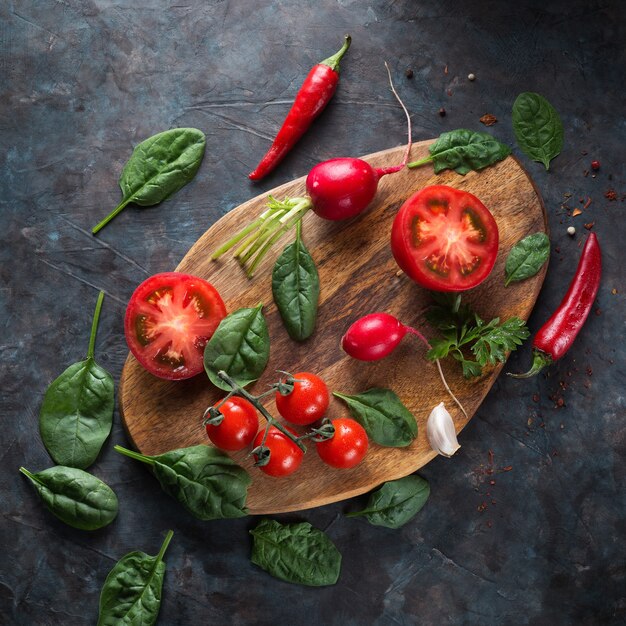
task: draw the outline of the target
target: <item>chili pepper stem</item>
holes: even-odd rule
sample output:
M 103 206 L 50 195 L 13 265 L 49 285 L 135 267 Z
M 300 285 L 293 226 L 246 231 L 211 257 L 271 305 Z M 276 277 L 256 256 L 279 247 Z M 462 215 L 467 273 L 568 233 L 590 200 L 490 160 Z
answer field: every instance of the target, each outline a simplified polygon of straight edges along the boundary
M 299 441 L 297 437 L 290 432 L 277 420 L 272 416 L 258 400 L 258 398 L 250 393 L 239 385 L 224 371 L 220 370 L 216 375 L 232 388 L 233 395 L 239 396 L 249 401 L 264 417 L 270 426 L 274 426 L 283 434 L 291 440 L 305 453 L 307 448 Z
M 514 378 L 520 379 L 533 377 L 541 371 L 545 367 L 550 365 L 553 361 L 549 355 L 539 350 L 533 350 L 533 359 L 531 367 L 526 373 L 518 374 L 507 372 L 508 375 Z
M 344 55 L 350 47 L 351 43 L 351 35 L 346 34 L 344 38 L 344 43 L 339 51 L 335 53 L 335 54 L 320 62 L 321 65 L 326 65 L 339 74 L 339 63 Z

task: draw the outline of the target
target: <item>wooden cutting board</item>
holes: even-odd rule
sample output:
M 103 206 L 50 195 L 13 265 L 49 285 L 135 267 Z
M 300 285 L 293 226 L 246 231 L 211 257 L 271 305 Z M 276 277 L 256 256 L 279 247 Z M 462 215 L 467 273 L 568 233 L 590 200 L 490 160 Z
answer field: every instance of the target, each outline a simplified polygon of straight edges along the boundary
M 443 184 L 472 192 L 492 211 L 499 227 L 500 241 L 497 263 L 486 281 L 464 297 L 483 318 L 519 316 L 526 321 L 538 296 L 547 267 L 531 279 L 504 287 L 504 263 L 511 246 L 528 233 L 549 231 L 544 206 L 531 178 L 512 156 L 494 166 L 462 176 L 450 171 L 435 176 L 431 165 L 384 177 L 369 209 L 359 217 L 345 222 L 327 222 L 310 213 L 303 219 L 303 238 L 316 262 L 320 273 L 321 293 L 316 331 L 311 339 L 299 344 L 288 337 L 271 296 L 271 270 L 275 259 L 295 234 L 286 235 L 265 258 L 252 281 L 248 279 L 236 261 L 227 254 L 215 263 L 209 259 L 211 252 L 263 211 L 268 194 L 259 195 L 226 214 L 197 241 L 176 269 L 209 280 L 221 293 L 229 312 L 263 302 L 271 339 L 270 361 L 261 379 L 249 389 L 258 394 L 278 378 L 276 371 L 312 371 L 322 376 L 330 389 L 353 395 L 374 386 L 392 388 L 416 417 L 419 429 L 418 437 L 408 448 L 384 448 L 372 443 L 364 462 L 351 470 L 336 470 L 322 464 L 311 445 L 300 469 L 290 477 L 275 479 L 261 473 L 243 451 L 232 456 L 253 476 L 247 503 L 252 515 L 307 509 L 362 494 L 385 481 L 408 475 L 435 458 L 426 438 L 426 420 L 432 408 L 443 400 L 455 420 L 457 431 L 461 431 L 468 421 L 445 393 L 434 364 L 425 360 L 423 346 L 408 335 L 393 355 L 375 363 L 358 362 L 346 356 L 340 348 L 340 338 L 353 321 L 365 314 L 383 310 L 397 316 L 403 323 L 420 328 L 428 338 L 434 333 L 423 317 L 430 300 L 428 293 L 399 272 L 389 249 L 391 222 L 402 203 L 418 189 L 431 184 Z M 122 373 L 119 395 L 122 417 L 127 433 L 137 449 L 150 455 L 209 441 L 200 420 L 205 409 L 223 396 L 202 374 L 188 381 L 170 382 L 155 378 L 141 368 L 130 354 Z M 472 417 L 502 369 L 501 365 L 486 372 L 479 380 L 465 381 L 456 362 L 442 364 L 450 386 Z M 375 167 L 395 165 L 402 159 L 402 146 L 363 157 Z M 270 191 L 277 198 L 302 196 L 305 192 L 304 177 Z M 327 416 L 336 417 L 349 414 L 344 404 L 334 397 Z M 411 160 L 425 156 L 431 140 L 413 144 Z M 274 400 L 266 400 L 266 407 L 276 416 Z

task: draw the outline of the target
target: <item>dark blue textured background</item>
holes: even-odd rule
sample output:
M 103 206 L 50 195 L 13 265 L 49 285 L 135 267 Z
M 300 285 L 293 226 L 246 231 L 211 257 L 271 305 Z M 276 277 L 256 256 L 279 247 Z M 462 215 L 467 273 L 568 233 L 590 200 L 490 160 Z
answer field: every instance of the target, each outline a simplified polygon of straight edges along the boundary
M 620 1 L 433 2 L 259 1 L 5 0 L 0 8 L 0 317 L 1 427 L 0 432 L 0 623 L 22 625 L 76 625 L 96 622 L 99 589 L 115 561 L 134 548 L 156 553 L 167 528 L 176 530 L 169 552 L 160 624 L 612 624 L 626 621 L 626 552 L 624 302 L 625 203 L 602 196 L 610 188 L 626 193 L 624 101 L 626 14 Z M 202 523 L 189 517 L 161 491 L 148 472 L 113 452 L 112 443 L 126 443 L 117 412 L 113 434 L 92 471 L 115 488 L 121 502 L 118 520 L 108 528 L 91 534 L 70 529 L 49 515 L 17 469 L 20 464 L 37 471 L 52 464 L 38 436 L 37 417 L 45 387 L 68 365 L 85 355 L 97 290 L 107 292 L 95 354 L 118 380 L 126 353 L 121 324 L 125 305 L 135 286 L 150 274 L 172 269 L 211 223 L 249 197 L 307 172 L 314 163 L 334 156 L 361 155 L 403 143 L 404 119 L 387 88 L 383 60 L 389 61 L 399 91 L 412 115 L 415 139 L 427 139 L 459 126 L 484 130 L 478 118 L 490 112 L 500 120 L 490 131 L 513 146 L 510 112 L 515 95 L 526 90 L 541 92 L 559 110 L 565 126 L 565 148 L 548 171 L 522 157 L 544 197 L 554 243 L 549 274 L 529 325 L 534 332 L 558 303 L 576 267 L 585 223 L 592 222 L 603 247 L 604 273 L 596 308 L 571 352 L 545 375 L 523 383 L 501 377 L 461 438 L 462 448 L 453 460 L 437 459 L 420 472 L 432 483 L 431 501 L 411 523 L 396 532 L 341 515 L 364 501 L 346 502 L 279 518 L 306 521 L 326 530 L 343 554 L 343 572 L 337 586 L 312 590 L 276 581 L 249 563 L 251 519 Z M 95 239 L 89 229 L 119 201 L 118 176 L 134 145 L 151 134 L 175 126 L 197 126 L 208 135 L 205 160 L 195 181 L 164 204 L 147 210 L 130 206 Z M 336 96 L 319 121 L 273 176 L 254 188 L 245 177 L 264 152 L 310 65 L 337 50 L 345 31 L 354 36 Z M 572 219 L 561 206 L 568 192 L 571 207 L 593 199 L 582 215 Z M 510 370 L 522 370 L 530 362 L 527 345 L 509 363 Z M 592 158 L 602 161 L 598 176 L 584 175 Z M 569 224 L 577 225 L 576 239 L 565 235 Z M 488 475 L 491 449 L 496 474 Z

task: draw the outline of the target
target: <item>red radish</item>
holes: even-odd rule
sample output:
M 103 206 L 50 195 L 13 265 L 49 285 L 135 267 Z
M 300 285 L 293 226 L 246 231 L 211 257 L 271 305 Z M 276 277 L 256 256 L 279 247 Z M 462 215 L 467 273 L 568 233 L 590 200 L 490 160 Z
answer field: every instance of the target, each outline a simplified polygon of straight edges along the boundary
M 386 313 L 372 313 L 361 318 L 350 327 L 341 340 L 341 346 L 346 353 L 354 358 L 364 361 L 371 361 L 378 360 L 387 356 L 393 352 L 407 332 L 407 328 L 395 317 Z
M 255 220 L 213 253 L 210 259 L 215 260 L 230 249 L 239 244 L 233 255 L 245 266 L 249 263 L 248 276 L 252 276 L 256 268 L 271 246 L 284 234 L 297 224 L 311 208 L 321 218 L 334 221 L 355 217 L 366 209 L 376 194 L 378 183 L 381 177 L 402 170 L 407 164 L 411 146 L 411 122 L 409 114 L 394 88 L 388 66 L 386 64 L 391 90 L 405 112 L 408 128 L 408 141 L 402 164 L 385 168 L 374 168 L 364 160 L 356 158 L 335 158 L 318 164 L 311 169 L 306 181 L 307 196 L 279 201 L 270 196 L 267 210 Z
M 360 318 L 350 326 L 341 341 L 341 347 L 349 356 L 362 361 L 373 361 L 381 359 L 391 354 L 397 347 L 406 334 L 416 335 L 427 348 L 431 349 L 430 344 L 421 332 L 414 328 L 404 325 L 395 317 L 386 313 L 373 313 Z M 439 374 L 445 389 L 467 418 L 467 413 L 462 405 L 452 392 L 445 379 L 439 360 L 435 359 Z

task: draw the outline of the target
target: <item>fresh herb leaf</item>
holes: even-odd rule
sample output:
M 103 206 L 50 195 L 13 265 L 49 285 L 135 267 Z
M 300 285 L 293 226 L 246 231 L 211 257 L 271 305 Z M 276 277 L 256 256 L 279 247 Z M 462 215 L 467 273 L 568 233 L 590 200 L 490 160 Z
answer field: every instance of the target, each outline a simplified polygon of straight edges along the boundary
M 272 279 L 272 289 L 274 300 L 290 337 L 298 341 L 303 341 L 312 335 L 315 327 L 320 289 L 318 272 L 314 261 L 301 238 L 301 223 L 298 222 L 295 242 L 286 246 L 284 250 L 277 260 L 273 270 Z
M 268 328 L 262 312 L 262 304 L 255 308 L 242 308 L 230 314 L 223 319 L 206 346 L 204 354 L 204 367 L 209 378 L 214 385 L 229 392 L 230 387 L 216 375 L 222 369 L 238 384 L 243 387 L 253 382 L 259 378 L 266 366 L 269 359 L 270 343 Z
M 371 524 L 396 529 L 401 527 L 413 518 L 424 506 L 430 494 L 430 487 L 427 481 L 419 476 L 411 475 L 396 480 L 388 481 L 371 493 L 367 504 L 364 510 L 346 514 L 346 517 L 364 516 Z
M 166 567 L 163 558 L 174 532 L 169 530 L 157 556 L 150 556 L 140 550 L 127 554 L 115 564 L 107 576 L 100 595 L 98 626 L 151 626 L 155 624 L 160 610 L 162 588 Z
M 96 334 L 104 293 L 100 291 L 93 320 L 88 351 L 86 359 L 72 365 L 50 384 L 45 394 L 39 417 L 39 424 L 42 440 L 50 455 L 57 464 L 85 469 L 95 461 L 112 428 L 114 405 L 114 383 L 111 374 L 95 362 L 94 351 Z
M 531 92 L 524 92 L 517 97 L 513 105 L 512 116 L 513 129 L 520 149 L 533 160 L 543 163 L 547 171 L 550 161 L 562 151 L 564 134 L 562 122 L 557 112 L 551 104 L 539 94 Z
M 310 586 L 323 586 L 336 584 L 339 576 L 341 567 L 341 554 L 331 540 L 321 531 L 313 527 L 307 522 L 287 524 L 281 524 L 274 520 L 263 520 L 249 533 L 253 536 L 252 562 L 280 580 Z
M 206 141 L 204 133 L 194 128 L 178 128 L 159 133 L 145 140 L 136 146 L 129 160 L 123 169 L 119 182 L 123 195 L 121 203 L 104 219 L 91 230 L 94 235 L 123 210 L 130 202 L 144 207 L 156 205 L 166 199 L 192 180 L 199 168 L 204 155 Z
M 470 378 L 480 376 L 485 365 L 494 365 L 497 361 L 504 362 L 506 358 L 506 353 L 515 350 L 529 335 L 528 329 L 523 321 L 515 316 L 500 324 L 499 318 L 495 318 L 486 324 L 470 307 L 462 303 L 458 295 L 445 297 L 435 296 L 436 304 L 426 313 L 427 320 L 442 333 L 443 337 L 431 339 L 431 347 L 426 357 L 433 361 L 451 356 L 460 363 L 465 377 Z M 467 353 L 468 348 L 474 357 L 473 361 Z
M 335 396 L 345 401 L 352 415 L 366 430 L 368 437 L 380 445 L 390 447 L 406 447 L 417 437 L 418 429 L 416 419 L 392 390 L 381 388 L 372 388 L 363 393 L 352 396 L 334 392 Z
M 518 282 L 533 276 L 537 274 L 541 268 L 548 259 L 550 254 L 550 242 L 548 236 L 542 232 L 529 235 L 518 242 L 513 246 L 507 257 L 505 267 L 505 286 L 507 286 L 512 282 Z
M 207 520 L 242 517 L 247 515 L 245 504 L 247 496 L 247 490 L 251 480 L 246 470 L 239 466 L 227 455 L 216 448 L 204 445 L 199 445 L 191 447 L 178 449 L 156 456 L 147 456 L 115 445 L 115 450 L 126 456 L 150 465 L 163 490 L 178 501 L 190 514 L 201 520 Z
M 29 478 L 45 505 L 55 516 L 68 525 L 81 530 L 96 530 L 110 524 L 118 514 L 118 499 L 112 489 L 98 478 L 80 469 L 62 466 L 56 466 L 34 474 L 21 466 L 19 471 Z
M 429 162 L 433 163 L 435 173 L 437 174 L 447 169 L 452 169 L 463 176 L 472 170 L 478 171 L 505 158 L 511 153 L 511 149 L 498 141 L 488 133 L 463 129 L 458 129 L 442 133 L 438 139 L 429 147 L 430 156 L 415 162 L 408 164 L 408 168 L 415 168 Z

